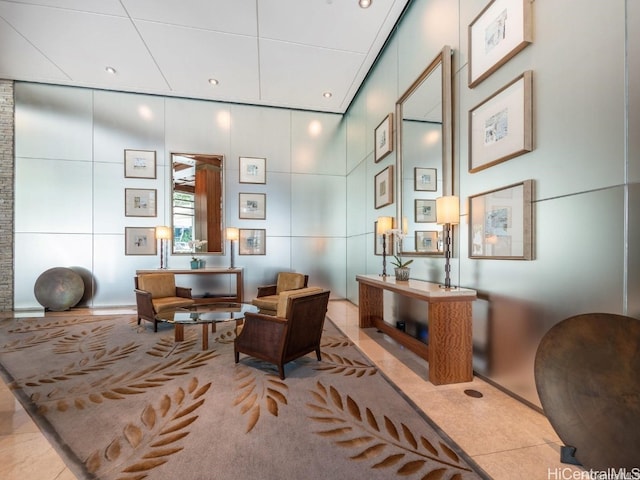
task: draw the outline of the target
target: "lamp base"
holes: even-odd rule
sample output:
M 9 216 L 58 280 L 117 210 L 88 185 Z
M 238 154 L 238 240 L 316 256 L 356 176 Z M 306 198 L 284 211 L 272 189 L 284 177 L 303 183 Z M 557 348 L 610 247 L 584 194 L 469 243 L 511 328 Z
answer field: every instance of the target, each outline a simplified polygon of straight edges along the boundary
M 441 284 L 440 283 L 439 288 L 449 290 L 456 290 L 460 287 L 456 286 L 447 286 L 443 284 Z

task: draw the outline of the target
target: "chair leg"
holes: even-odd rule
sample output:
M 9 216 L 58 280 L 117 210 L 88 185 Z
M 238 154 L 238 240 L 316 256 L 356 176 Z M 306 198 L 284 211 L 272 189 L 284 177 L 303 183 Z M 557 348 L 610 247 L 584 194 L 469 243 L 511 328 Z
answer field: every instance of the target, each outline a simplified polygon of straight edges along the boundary
M 137 322 L 138 325 L 142 324 L 141 323 L 141 319 L 142 318 L 138 317 Z
M 321 354 L 320 347 L 318 347 L 314 350 L 316 351 L 317 360 L 319 361 L 323 360 L 321 358 Z
M 154 319 L 153 324 L 154 322 L 154 332 L 157 332 L 157 326 L 158 322 Z
M 285 379 L 284 366 L 283 364 L 278 364 L 278 368 L 279 374 L 280 379 L 283 380 Z
M 239 363 L 239 352 L 237 351 L 234 352 L 235 356 L 235 362 L 236 364 Z

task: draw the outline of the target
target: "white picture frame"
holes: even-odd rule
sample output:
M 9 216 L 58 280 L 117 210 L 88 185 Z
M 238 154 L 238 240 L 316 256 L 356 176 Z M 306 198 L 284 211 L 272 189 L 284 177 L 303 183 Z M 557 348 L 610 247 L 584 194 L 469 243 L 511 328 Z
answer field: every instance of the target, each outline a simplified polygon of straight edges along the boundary
M 469 149 L 468 170 L 472 173 L 482 170 L 533 150 L 533 130 L 532 71 L 526 71 L 478 105 L 469 111 Z
M 468 78 L 468 88 L 473 88 L 489 76 L 527 46 L 533 42 L 533 2 L 529 0 L 492 0 L 478 15 L 471 23 L 468 28 L 468 49 L 469 53 Z
M 239 157 L 239 183 L 262 184 L 266 184 L 266 159 L 257 157 Z

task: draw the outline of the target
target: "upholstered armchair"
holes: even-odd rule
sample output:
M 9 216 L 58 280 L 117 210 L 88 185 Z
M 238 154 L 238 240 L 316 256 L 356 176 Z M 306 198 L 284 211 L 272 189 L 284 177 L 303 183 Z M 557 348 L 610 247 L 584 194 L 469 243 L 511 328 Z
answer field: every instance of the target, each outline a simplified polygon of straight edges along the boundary
M 141 274 L 134 277 L 136 301 L 137 305 L 138 325 L 140 324 L 142 319 L 153 322 L 154 326 L 154 331 L 157 331 L 157 325 L 156 314 L 162 311 L 180 307 L 191 306 L 194 302 L 191 295 L 191 288 L 179 287 L 175 286 L 175 275 L 172 273 L 152 273 L 148 274 Z
M 300 289 L 308 286 L 308 275 L 304 275 L 299 273 L 287 272 L 281 272 L 277 275 L 277 279 L 275 284 L 259 286 L 256 298 L 252 300 L 252 303 L 259 308 L 259 312 L 264 314 L 275 315 L 277 310 L 279 296 L 282 292 Z
M 330 292 L 322 289 L 313 287 L 280 293 L 276 315 L 269 315 L 258 313 L 249 313 L 245 314 L 244 324 L 234 342 L 235 363 L 239 363 L 239 354 L 244 353 L 248 355 L 277 365 L 280 378 L 285 379 L 284 365 L 289 362 L 309 353 L 315 351 L 317 359 L 321 361 L 320 343 Z

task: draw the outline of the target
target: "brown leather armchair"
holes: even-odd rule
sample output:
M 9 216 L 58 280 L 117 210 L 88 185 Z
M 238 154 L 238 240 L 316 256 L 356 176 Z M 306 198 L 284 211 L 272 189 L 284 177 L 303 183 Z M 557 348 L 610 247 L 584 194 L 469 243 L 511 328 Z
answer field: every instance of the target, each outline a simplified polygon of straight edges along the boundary
M 156 314 L 162 311 L 180 307 L 191 306 L 194 302 L 191 295 L 191 288 L 179 287 L 175 286 L 175 275 L 172 273 L 152 273 L 148 274 L 140 274 L 134 278 L 138 320 L 138 325 L 140 325 L 142 319 L 153 322 L 155 331 L 157 332 L 157 325 Z
M 281 293 L 276 315 L 267 315 L 259 313 L 247 313 L 241 330 L 234 342 L 235 363 L 239 363 L 239 356 L 241 352 L 251 356 L 277 365 L 280 378 L 285 379 L 284 364 L 309 353 L 315 351 L 317 359 L 321 361 L 320 343 L 330 292 L 319 288 L 307 288 L 299 290 Z
M 309 276 L 298 273 L 288 272 L 280 272 L 277 277 L 276 283 L 274 284 L 259 286 L 256 298 L 252 300 L 252 304 L 258 307 L 260 313 L 272 315 L 276 314 L 278 304 L 279 294 L 286 291 L 296 290 L 307 287 Z

